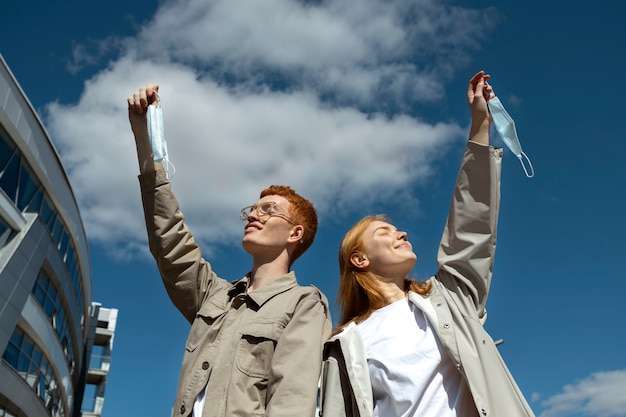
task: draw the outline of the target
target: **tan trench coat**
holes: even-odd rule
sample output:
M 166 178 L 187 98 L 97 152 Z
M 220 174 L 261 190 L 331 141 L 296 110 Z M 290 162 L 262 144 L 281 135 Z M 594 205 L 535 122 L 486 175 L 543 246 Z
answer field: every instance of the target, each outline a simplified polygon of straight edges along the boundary
M 207 392 L 202 417 L 267 416 L 312 416 L 315 412 L 323 343 L 330 337 L 331 324 L 326 297 L 313 286 L 300 287 L 293 272 L 248 294 L 246 290 L 248 277 L 231 283 L 217 276 L 207 261 L 202 258 L 201 251 L 187 227 L 164 171 L 139 175 L 150 249 L 156 261 L 165 286 L 173 303 L 192 325 L 186 344 L 174 408 L 173 416 L 185 417 L 191 414 L 196 396 L 207 386 Z
M 496 234 L 500 197 L 500 174 L 502 150 L 468 142 L 454 191 L 453 198 L 438 254 L 439 272 L 431 278 L 433 285 L 430 294 L 425 297 L 411 293 L 408 298 L 425 313 L 448 354 L 457 365 L 472 393 L 478 416 L 490 417 L 534 417 L 533 413 L 502 359 L 492 339 L 483 328 L 486 317 L 485 307 L 491 281 L 496 242 Z M 320 405 L 322 417 L 370 417 L 373 409 L 372 391 L 364 349 L 357 325 L 351 325 L 327 342 L 325 348 Z

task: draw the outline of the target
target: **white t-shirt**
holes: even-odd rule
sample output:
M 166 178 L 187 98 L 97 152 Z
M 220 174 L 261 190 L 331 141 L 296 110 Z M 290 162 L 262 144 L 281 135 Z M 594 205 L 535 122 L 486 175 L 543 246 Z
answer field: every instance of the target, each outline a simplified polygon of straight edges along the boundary
M 375 311 L 358 326 L 363 339 L 372 385 L 374 400 L 373 417 L 458 417 L 477 416 L 477 412 L 470 392 L 459 371 L 441 344 L 422 311 L 406 298 Z
M 205 402 L 206 396 L 206 392 L 207 388 L 205 385 L 205 387 L 196 398 L 195 403 L 194 401 L 193 411 L 191 415 L 191 417 L 201 417 L 203 410 Z

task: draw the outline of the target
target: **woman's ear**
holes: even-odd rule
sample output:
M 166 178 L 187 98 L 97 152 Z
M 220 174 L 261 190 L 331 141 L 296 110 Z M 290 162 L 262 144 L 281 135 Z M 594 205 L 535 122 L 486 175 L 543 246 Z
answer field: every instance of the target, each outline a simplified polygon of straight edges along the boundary
M 297 242 L 303 243 L 304 231 L 304 227 L 301 225 L 296 225 L 291 228 L 290 234 L 288 239 L 288 243 Z
M 366 269 L 369 265 L 369 261 L 366 255 L 356 252 L 355 252 L 350 256 L 350 260 L 352 264 L 356 267 L 360 269 Z

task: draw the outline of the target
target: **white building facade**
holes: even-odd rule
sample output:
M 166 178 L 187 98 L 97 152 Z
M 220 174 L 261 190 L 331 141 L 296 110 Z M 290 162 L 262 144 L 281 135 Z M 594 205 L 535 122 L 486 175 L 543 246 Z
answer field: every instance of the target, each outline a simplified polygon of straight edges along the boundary
M 110 355 L 117 314 L 116 309 L 104 309 L 92 300 L 92 279 L 87 239 L 74 195 L 60 159 L 38 116 L 0 54 L 0 355 L 0 416 L 31 417 L 81 417 L 81 405 L 89 378 L 90 356 L 104 325 L 99 320 L 99 314 L 106 315 L 108 337 L 106 354 Z M 105 377 L 98 380 L 102 399 L 99 410 L 90 410 L 89 415 L 101 415 Z

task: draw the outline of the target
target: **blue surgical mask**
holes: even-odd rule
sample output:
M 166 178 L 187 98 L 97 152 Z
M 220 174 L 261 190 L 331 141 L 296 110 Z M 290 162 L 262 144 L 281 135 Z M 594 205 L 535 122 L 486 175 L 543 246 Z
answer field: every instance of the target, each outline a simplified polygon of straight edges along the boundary
M 534 170 L 531 161 L 522 150 L 517 134 L 514 121 L 505 109 L 497 96 L 488 101 L 488 106 L 491 113 L 494 126 L 499 135 L 504 143 L 519 160 L 527 177 L 530 178 L 534 176 Z M 525 164 L 522 158 L 526 160 L 530 169 L 530 173 Z
M 147 120 L 148 134 L 153 152 L 154 162 L 163 162 L 168 179 L 169 177 L 169 169 L 170 165 L 174 168 L 169 159 L 166 140 L 164 131 L 162 107 L 153 105 L 149 105 L 147 111 Z

